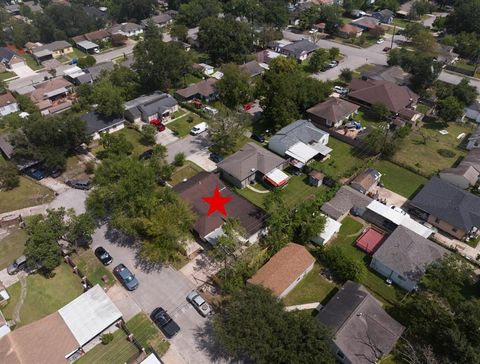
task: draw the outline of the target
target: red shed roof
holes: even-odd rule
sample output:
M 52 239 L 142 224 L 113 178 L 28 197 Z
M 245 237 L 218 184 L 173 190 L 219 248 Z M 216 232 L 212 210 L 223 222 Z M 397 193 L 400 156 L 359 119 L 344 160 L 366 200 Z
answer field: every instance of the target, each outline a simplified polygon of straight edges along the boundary
M 379 231 L 370 227 L 369 227 L 359 237 L 356 242 L 356 246 L 360 249 L 364 251 L 369 254 L 373 254 L 380 246 L 386 238 L 386 234 Z

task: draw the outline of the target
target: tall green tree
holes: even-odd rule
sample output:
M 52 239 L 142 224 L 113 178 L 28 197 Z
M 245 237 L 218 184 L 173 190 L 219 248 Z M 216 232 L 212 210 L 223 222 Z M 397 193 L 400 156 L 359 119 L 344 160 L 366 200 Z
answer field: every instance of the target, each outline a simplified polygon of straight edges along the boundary
M 17 167 L 12 163 L 8 162 L 4 162 L 0 164 L 0 191 L 11 190 L 19 186 L 20 181 Z
M 311 56 L 309 62 L 309 67 L 311 72 L 317 72 L 319 71 L 329 63 L 331 58 L 328 51 L 325 49 L 319 48 L 321 49 L 316 50 Z
M 133 19 L 139 22 L 140 21 L 149 17 L 153 15 L 157 5 L 157 2 L 154 0 L 117 0 L 109 2 L 109 12 L 117 22 L 124 22 Z
M 192 0 L 187 3 L 181 5 L 176 19 L 176 23 L 185 25 L 191 28 L 198 26 L 203 19 L 210 17 L 216 17 L 222 10 L 222 3 L 217 0 Z
M 79 246 L 87 247 L 92 239 L 92 234 L 94 233 L 96 225 L 94 219 L 88 214 L 84 213 L 79 215 L 75 215 L 71 210 L 68 214 L 68 219 L 69 219 L 65 234 L 67 241 L 74 245 Z
M 439 117 L 443 120 L 447 122 L 452 122 L 456 121 L 463 115 L 463 111 L 464 107 L 461 102 L 459 102 L 454 96 L 450 96 L 440 101 L 437 104 L 437 112 Z
M 114 86 L 109 80 L 102 80 L 97 82 L 93 90 L 93 98 L 97 105 L 97 111 L 103 115 L 110 117 L 118 117 L 123 115 L 124 107 L 124 102 L 125 100 L 122 94 L 122 90 L 118 87 Z
M 222 155 L 228 155 L 238 150 L 244 141 L 244 134 L 249 121 L 247 115 L 231 112 L 224 116 L 218 116 L 212 119 L 209 124 L 208 134 L 213 144 L 211 149 Z
M 224 75 L 221 80 L 219 80 L 215 86 L 219 94 L 220 101 L 222 101 L 225 105 L 231 109 L 235 109 L 240 105 L 244 104 L 252 100 L 253 91 L 249 75 L 234 64 L 227 64 L 221 69 Z
M 478 15 L 480 12 L 480 0 L 463 0 L 455 2 L 454 11 L 447 16 L 446 23 L 447 30 L 454 33 L 459 33 L 463 31 L 470 33 L 480 34 L 480 23 L 478 20 Z

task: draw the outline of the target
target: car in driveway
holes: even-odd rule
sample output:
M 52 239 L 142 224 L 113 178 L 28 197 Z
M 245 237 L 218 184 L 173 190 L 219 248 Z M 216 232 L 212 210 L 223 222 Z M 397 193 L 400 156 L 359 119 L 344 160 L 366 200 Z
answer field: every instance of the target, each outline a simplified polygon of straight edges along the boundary
M 349 90 L 348 89 L 348 88 L 340 86 L 334 86 L 334 91 L 342 95 L 347 94 Z
M 135 276 L 131 272 L 125 265 L 121 263 L 114 268 L 113 271 L 114 274 L 124 286 L 127 290 L 132 291 L 138 288 L 139 284 L 139 283 Z
M 216 153 L 211 153 L 209 157 L 213 162 L 218 163 L 224 160 L 224 157 Z
M 84 190 L 90 190 L 92 186 L 91 182 L 88 180 L 66 180 L 65 183 L 69 186 L 75 189 Z
M 383 44 L 384 43 L 384 39 L 382 38 L 379 39 L 375 42 L 378 44 Z
M 253 133 L 252 132 L 251 139 L 252 139 L 258 142 L 263 143 L 265 142 L 265 138 L 261 134 Z
M 193 290 L 187 296 L 187 301 L 191 303 L 194 307 L 201 315 L 205 317 L 209 315 L 211 312 L 211 308 L 205 300 L 197 291 Z
M 150 159 L 153 155 L 153 149 L 150 149 L 146 151 L 139 155 L 139 159 L 140 161 L 144 161 Z
M 151 320 L 155 323 L 164 334 L 167 338 L 171 338 L 177 334 L 180 330 L 180 327 L 178 325 L 169 315 L 162 307 L 156 307 L 152 312 L 150 316 Z
M 29 176 L 38 181 L 43 179 L 43 178 L 47 177 L 47 172 L 42 168 L 31 168 L 25 173 Z
M 19 257 L 7 267 L 7 272 L 9 275 L 13 275 L 17 273 L 26 267 L 27 260 L 26 256 L 23 255 Z
M 103 265 L 108 265 L 112 263 L 113 259 L 111 255 L 104 248 L 100 246 L 95 249 L 95 255 L 100 261 Z
M 155 119 L 150 121 L 150 124 L 156 127 L 157 131 L 160 132 L 164 131 L 166 128 L 162 121 L 158 119 Z

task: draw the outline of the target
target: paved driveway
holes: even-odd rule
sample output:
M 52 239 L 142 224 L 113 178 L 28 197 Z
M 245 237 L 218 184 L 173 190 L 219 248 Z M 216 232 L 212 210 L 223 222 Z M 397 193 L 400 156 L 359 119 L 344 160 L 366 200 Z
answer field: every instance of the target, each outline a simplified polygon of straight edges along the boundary
M 26 65 L 18 65 L 12 68 L 13 72 L 15 72 L 19 78 L 23 78 L 31 76 L 36 75 L 35 71 L 25 64 Z
M 167 160 L 169 163 L 173 162 L 175 155 L 182 152 L 188 157 L 199 152 L 207 152 L 208 148 L 211 144 L 207 132 L 205 132 L 195 136 L 190 135 L 166 146 L 168 151 Z
M 167 310 L 182 329 L 171 341 L 171 348 L 184 363 L 206 364 L 212 362 L 206 351 L 200 348 L 198 332 L 203 330 L 207 322 L 186 300 L 186 294 L 195 287 L 183 274 L 167 266 L 151 266 L 138 260 L 136 248 L 129 242 L 118 238 L 114 233 L 108 232 L 106 227 L 102 226 L 94 233 L 92 249 L 102 245 L 110 252 L 114 259 L 114 263 L 108 267 L 112 270 L 118 263 L 124 263 L 136 276 L 140 283 L 138 289 L 128 293 L 148 316 L 154 308 L 160 306 Z

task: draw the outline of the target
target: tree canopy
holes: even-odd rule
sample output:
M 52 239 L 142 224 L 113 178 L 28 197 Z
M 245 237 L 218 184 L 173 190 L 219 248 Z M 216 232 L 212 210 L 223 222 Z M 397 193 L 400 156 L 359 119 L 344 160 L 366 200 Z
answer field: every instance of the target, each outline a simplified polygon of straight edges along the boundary
M 113 83 L 108 80 L 101 80 L 94 85 L 93 92 L 93 98 L 94 102 L 98 105 L 97 110 L 99 113 L 108 117 L 117 117 L 123 115 L 124 108 L 124 104 L 125 100 L 123 96 L 122 89 L 113 85 Z
M 212 145 L 211 149 L 216 152 L 222 155 L 228 155 L 238 150 L 242 145 L 245 138 L 244 134 L 249 121 L 248 115 L 231 112 L 226 115 L 213 118 L 209 124 L 208 133 L 213 145 Z
M 459 33 L 463 31 L 469 33 L 473 33 L 480 34 L 480 23 L 478 19 L 478 14 L 480 14 L 480 0 L 464 0 L 455 2 L 454 11 L 447 16 L 446 23 L 447 30 L 453 33 Z
M 244 104 L 252 100 L 253 92 L 249 74 L 242 70 L 236 64 L 227 64 L 222 67 L 222 71 L 224 75 L 215 85 L 218 92 L 220 101 L 231 109 L 235 109 L 240 105 Z
M 131 20 L 135 20 L 138 22 L 149 17 L 153 15 L 157 5 L 157 1 L 153 0 L 117 0 L 109 2 L 109 11 L 113 18 L 119 23 Z
M 176 23 L 185 25 L 190 28 L 198 26 L 203 19 L 210 17 L 216 17 L 222 10 L 222 3 L 217 0 L 192 0 L 188 2 L 181 5 L 180 6 L 176 19 Z

